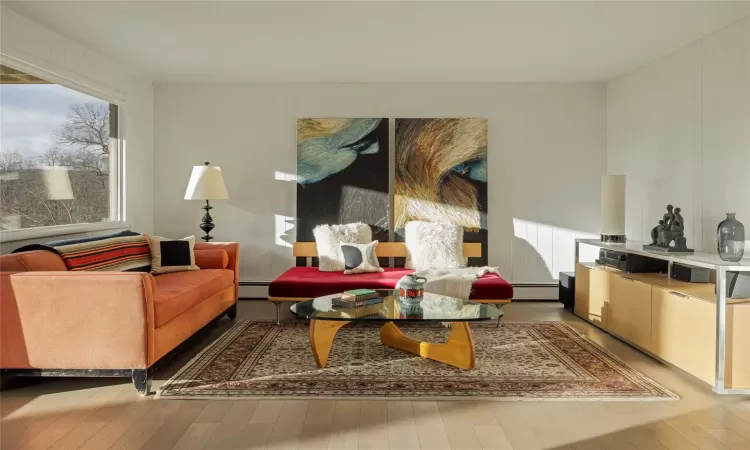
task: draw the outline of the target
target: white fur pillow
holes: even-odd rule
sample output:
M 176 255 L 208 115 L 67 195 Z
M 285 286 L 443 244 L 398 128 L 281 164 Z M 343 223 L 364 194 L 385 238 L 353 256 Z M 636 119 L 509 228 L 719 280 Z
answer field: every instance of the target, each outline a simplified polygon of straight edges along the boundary
M 431 269 L 450 269 L 464 267 L 463 244 L 463 228 L 457 224 L 445 222 L 431 222 L 413 221 L 406 224 L 405 229 L 405 242 L 407 249 L 407 254 L 405 268 L 418 270 Z
M 341 243 L 367 244 L 372 241 L 372 232 L 369 225 L 362 223 L 350 223 L 352 224 L 334 225 L 320 225 L 314 228 L 313 233 L 317 247 L 317 251 L 319 259 L 319 270 L 329 272 L 344 271 L 345 267 L 345 260 L 341 247 Z

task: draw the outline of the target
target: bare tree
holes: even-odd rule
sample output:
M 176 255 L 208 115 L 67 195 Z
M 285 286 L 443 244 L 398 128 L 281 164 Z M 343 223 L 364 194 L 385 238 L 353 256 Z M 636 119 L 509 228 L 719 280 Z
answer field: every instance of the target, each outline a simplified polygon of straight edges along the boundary
M 23 228 L 75 223 L 97 222 L 106 219 L 109 215 L 109 108 L 107 104 L 82 103 L 71 105 L 64 125 L 54 134 L 58 144 L 37 158 L 27 158 L 17 152 L 0 152 L 0 173 L 15 173 L 10 177 L 0 177 L 0 228 L 19 226 Z M 67 167 L 74 198 L 69 200 L 53 200 L 49 198 L 42 169 L 37 168 L 41 165 L 48 167 Z M 12 216 L 16 222 L 9 220 Z
M 67 116 L 67 122 L 56 134 L 58 142 L 66 146 L 84 150 L 88 150 L 101 155 L 109 155 L 109 108 L 107 104 L 89 103 L 71 104 Z
M 62 165 L 77 169 L 93 172 L 102 177 L 108 171 L 109 159 L 109 105 L 93 103 L 72 104 L 66 117 L 67 121 L 56 134 L 57 141 L 61 148 L 57 149 L 60 153 Z
M 15 172 L 33 167 L 33 162 L 16 151 L 4 151 L 0 153 L 0 172 L 6 173 L 9 172 Z
M 64 152 L 56 147 L 52 147 L 46 151 L 39 159 L 40 163 L 46 166 L 53 167 L 64 166 Z

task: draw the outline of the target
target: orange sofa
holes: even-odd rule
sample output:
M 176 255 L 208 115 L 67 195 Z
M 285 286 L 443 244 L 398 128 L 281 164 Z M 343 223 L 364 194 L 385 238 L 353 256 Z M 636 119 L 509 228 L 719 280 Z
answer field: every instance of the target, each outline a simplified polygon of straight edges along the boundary
M 0 256 L 0 370 L 8 375 L 71 376 L 130 376 L 137 390 L 143 395 L 150 391 L 149 368 L 204 326 L 225 314 L 234 320 L 238 295 L 239 244 L 235 243 L 195 243 L 196 263 L 202 270 L 156 275 L 133 272 L 100 272 L 90 271 L 68 272 L 62 258 L 52 252 L 40 250 Z

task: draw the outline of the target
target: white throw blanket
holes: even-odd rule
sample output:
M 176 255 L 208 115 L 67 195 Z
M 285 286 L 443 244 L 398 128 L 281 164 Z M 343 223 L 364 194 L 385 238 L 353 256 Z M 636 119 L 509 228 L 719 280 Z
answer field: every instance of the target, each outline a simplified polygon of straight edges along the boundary
M 469 300 L 473 283 L 487 273 L 495 273 L 499 275 L 498 268 L 486 266 L 487 267 L 470 267 L 455 269 L 429 269 L 416 271 L 412 274 L 414 275 L 426 278 L 427 282 L 424 288 L 425 292 L 441 295 L 459 298 L 465 300 Z M 398 281 L 397 287 L 400 287 L 401 282 L 404 278 Z

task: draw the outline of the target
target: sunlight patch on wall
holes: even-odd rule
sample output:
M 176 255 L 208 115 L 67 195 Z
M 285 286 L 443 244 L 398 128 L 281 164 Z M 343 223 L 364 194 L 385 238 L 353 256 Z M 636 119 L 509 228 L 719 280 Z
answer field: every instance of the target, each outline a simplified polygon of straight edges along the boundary
M 274 178 L 275 180 L 296 182 L 297 178 L 296 174 L 292 174 L 287 172 L 279 171 L 275 171 L 274 174 Z

